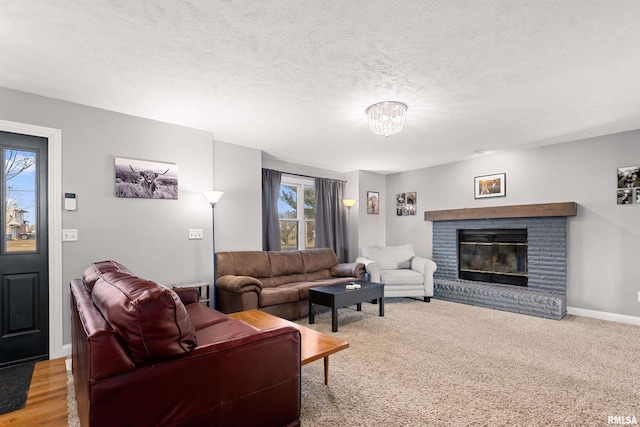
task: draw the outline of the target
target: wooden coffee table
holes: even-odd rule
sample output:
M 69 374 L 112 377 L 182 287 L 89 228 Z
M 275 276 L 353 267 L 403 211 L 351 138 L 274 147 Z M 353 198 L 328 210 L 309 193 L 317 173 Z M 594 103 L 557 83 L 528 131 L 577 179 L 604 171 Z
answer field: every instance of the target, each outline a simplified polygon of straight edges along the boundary
M 309 324 L 313 324 L 315 320 L 314 304 L 332 308 L 332 332 L 338 332 L 338 309 L 352 305 L 356 305 L 358 311 L 361 311 L 361 303 L 365 301 L 377 300 L 379 305 L 379 316 L 384 316 L 384 284 L 362 281 L 350 282 L 356 283 L 362 286 L 358 289 L 346 289 L 347 284 L 339 284 L 335 285 L 314 287 L 309 289 Z
M 242 321 L 261 330 L 284 326 L 292 326 L 299 330 L 301 335 L 301 364 L 304 365 L 324 357 L 324 382 L 328 385 L 329 355 L 349 347 L 349 343 L 311 329 L 272 315 L 259 310 L 254 309 L 228 314 L 231 319 Z

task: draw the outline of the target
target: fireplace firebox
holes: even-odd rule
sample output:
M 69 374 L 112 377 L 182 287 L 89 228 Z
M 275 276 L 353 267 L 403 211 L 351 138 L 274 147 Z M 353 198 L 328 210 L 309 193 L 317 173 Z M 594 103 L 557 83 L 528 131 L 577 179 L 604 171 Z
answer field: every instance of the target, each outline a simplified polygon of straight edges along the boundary
M 458 234 L 458 271 L 460 279 L 485 282 L 498 283 L 520 286 L 527 286 L 528 282 L 527 260 L 528 256 L 527 229 L 459 229 Z

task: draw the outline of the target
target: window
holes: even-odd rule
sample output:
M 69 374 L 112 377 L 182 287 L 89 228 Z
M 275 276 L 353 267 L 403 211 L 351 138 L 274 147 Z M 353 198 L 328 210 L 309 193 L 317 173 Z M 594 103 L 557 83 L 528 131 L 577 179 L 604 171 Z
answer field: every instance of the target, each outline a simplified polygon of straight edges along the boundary
M 296 177 L 292 177 L 283 175 L 278 200 L 278 212 L 280 228 L 281 250 L 296 250 L 313 248 L 315 244 L 315 212 L 316 196 L 314 182 L 312 179 L 307 179 Z
M 5 191 L 3 204 L 5 213 L 5 252 L 34 252 L 37 248 L 36 242 L 38 218 L 36 214 L 37 210 L 37 183 L 38 179 L 36 166 L 38 154 L 34 151 L 9 148 L 4 148 L 4 157 L 0 151 L 0 158 L 4 158 L 4 174 L 0 175 L 0 180 Z

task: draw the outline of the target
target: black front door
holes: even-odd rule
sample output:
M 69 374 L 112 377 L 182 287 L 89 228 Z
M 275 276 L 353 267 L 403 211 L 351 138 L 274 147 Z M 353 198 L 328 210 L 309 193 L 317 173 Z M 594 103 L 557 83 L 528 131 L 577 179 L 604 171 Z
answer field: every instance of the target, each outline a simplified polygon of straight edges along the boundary
M 0 178 L 1 187 L 0 214 L 5 231 L 0 248 L 0 367 L 22 362 L 49 359 L 49 304 L 47 194 L 47 139 L 7 132 L 0 132 L 0 156 L 3 166 Z

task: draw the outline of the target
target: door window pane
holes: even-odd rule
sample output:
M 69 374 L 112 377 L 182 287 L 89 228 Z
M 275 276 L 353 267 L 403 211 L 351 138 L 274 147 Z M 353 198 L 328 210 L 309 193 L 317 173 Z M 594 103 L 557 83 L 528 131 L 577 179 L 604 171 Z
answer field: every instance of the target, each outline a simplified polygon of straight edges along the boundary
M 4 148 L 4 172 L 2 177 L 5 190 L 4 199 L 5 221 L 5 244 L 6 252 L 32 252 L 36 250 L 37 245 L 37 225 L 36 192 L 37 188 L 36 159 L 36 153 L 31 151 Z

